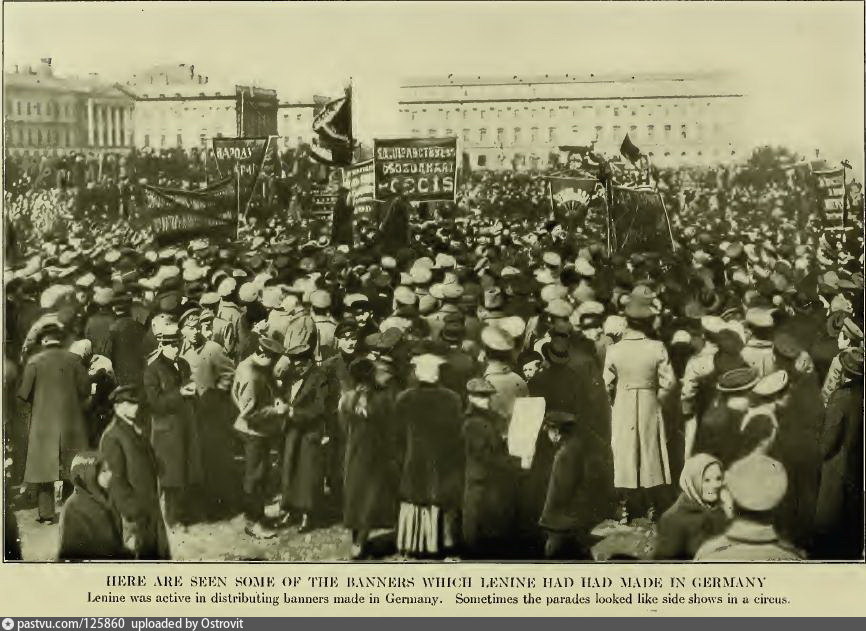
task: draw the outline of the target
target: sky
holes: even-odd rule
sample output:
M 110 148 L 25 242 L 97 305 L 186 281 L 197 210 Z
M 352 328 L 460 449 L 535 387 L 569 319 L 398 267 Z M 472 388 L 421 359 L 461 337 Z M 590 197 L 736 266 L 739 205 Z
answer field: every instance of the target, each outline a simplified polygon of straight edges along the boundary
M 51 57 L 57 74 L 99 73 L 106 78 L 121 79 L 156 63 L 194 63 L 197 71 L 221 82 L 253 83 L 277 89 L 281 100 L 308 100 L 312 94 L 337 94 L 350 77 L 355 90 L 356 133 L 361 139 L 396 132 L 397 91 L 402 79 L 423 75 L 474 75 L 583 74 L 726 71 L 740 92 L 748 96 L 749 109 L 742 123 L 756 143 L 782 144 L 806 153 L 819 146 L 828 158 L 848 158 L 862 169 L 863 137 L 863 7 L 861 2 L 723 2 L 719 3 L 455 2 L 250 3 L 217 2 L 11 3 L 4 3 L 4 67 Z

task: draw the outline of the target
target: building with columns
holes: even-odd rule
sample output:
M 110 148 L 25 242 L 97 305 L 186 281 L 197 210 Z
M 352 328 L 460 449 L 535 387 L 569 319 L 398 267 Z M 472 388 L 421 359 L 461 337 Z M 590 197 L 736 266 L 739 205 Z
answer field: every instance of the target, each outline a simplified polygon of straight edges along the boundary
M 742 152 L 738 124 L 744 96 L 731 86 L 729 78 L 720 75 L 590 76 L 579 75 L 519 77 L 449 77 L 412 79 L 401 86 L 399 113 L 404 133 L 410 137 L 457 136 L 462 151 L 468 154 L 472 168 L 517 169 L 545 168 L 562 145 L 585 145 L 595 141 L 596 150 L 611 156 L 618 154 L 620 145 L 627 132 L 633 142 L 659 166 L 721 163 L 733 160 Z
M 134 102 L 128 95 L 111 84 L 101 81 L 96 74 L 85 79 L 56 76 L 53 72 L 50 59 L 43 59 L 37 68 L 15 66 L 11 72 L 4 72 L 6 150 L 13 155 L 60 155 L 72 152 L 94 153 L 103 152 L 126 152 L 132 147 Z

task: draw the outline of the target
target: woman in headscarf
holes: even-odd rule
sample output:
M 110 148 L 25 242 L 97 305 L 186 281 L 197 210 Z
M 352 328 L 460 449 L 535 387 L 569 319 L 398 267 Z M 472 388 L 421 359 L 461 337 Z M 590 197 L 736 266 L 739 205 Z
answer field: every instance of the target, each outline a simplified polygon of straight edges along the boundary
M 122 534 L 122 524 L 120 515 L 109 500 L 107 490 L 112 474 L 107 465 L 96 452 L 81 452 L 73 458 L 70 470 L 74 491 L 64 505 L 61 514 L 58 560 L 124 559 L 131 556 L 124 546 Z
M 691 560 L 704 541 L 722 533 L 728 521 L 721 499 L 723 473 L 721 462 L 713 456 L 703 453 L 699 453 L 686 460 L 679 481 L 682 492 L 676 501 L 661 517 L 658 526 L 655 553 L 655 559 L 678 560 Z

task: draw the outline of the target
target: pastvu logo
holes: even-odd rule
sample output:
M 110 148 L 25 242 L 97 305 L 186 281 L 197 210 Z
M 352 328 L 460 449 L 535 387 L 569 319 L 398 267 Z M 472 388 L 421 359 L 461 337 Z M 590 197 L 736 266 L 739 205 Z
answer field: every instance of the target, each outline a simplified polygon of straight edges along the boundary
M 14 620 L 10 618 L 7 617 L 2 620 L 2 628 L 6 631 L 11 631 L 12 628 L 13 630 L 14 624 Z

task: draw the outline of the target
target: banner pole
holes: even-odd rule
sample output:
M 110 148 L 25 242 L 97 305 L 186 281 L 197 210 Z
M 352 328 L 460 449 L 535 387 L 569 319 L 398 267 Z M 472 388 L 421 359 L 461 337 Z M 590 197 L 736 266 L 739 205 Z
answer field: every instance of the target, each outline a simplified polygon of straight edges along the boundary
M 608 259 L 612 256 L 611 248 L 611 221 L 610 214 L 609 197 L 607 189 L 607 185 L 604 186 L 605 192 L 605 204 L 606 226 L 607 252 Z
M 550 218 L 551 220 L 555 219 L 555 208 L 552 193 L 552 185 L 550 180 L 548 177 L 548 187 L 549 199 L 551 207 L 551 213 Z
M 241 219 L 240 208 L 240 170 L 236 163 L 236 202 L 237 216 L 238 218 L 236 224 L 236 240 L 239 240 L 240 224 Z
M 661 203 L 665 216 L 667 226 L 672 247 L 672 251 L 676 252 L 676 244 L 673 238 L 670 220 L 663 197 L 656 186 L 656 193 Z

